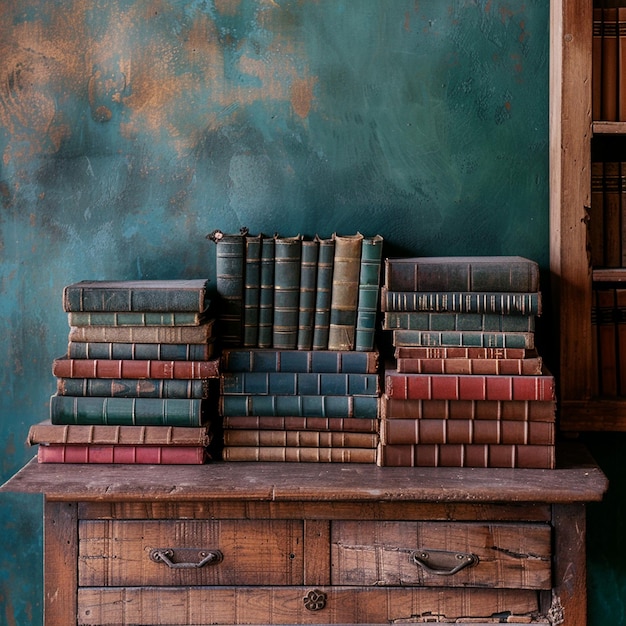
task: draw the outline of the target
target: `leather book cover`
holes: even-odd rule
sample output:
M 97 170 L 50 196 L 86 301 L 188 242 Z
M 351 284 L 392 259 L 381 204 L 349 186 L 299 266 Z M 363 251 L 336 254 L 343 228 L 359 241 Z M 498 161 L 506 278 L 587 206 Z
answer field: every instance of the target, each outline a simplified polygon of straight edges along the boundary
M 225 446 L 221 455 L 224 461 L 252 461 L 275 462 L 318 462 L 363 463 L 376 464 L 377 449 L 363 448 L 337 448 L 297 447 L 265 447 L 243 446 Z

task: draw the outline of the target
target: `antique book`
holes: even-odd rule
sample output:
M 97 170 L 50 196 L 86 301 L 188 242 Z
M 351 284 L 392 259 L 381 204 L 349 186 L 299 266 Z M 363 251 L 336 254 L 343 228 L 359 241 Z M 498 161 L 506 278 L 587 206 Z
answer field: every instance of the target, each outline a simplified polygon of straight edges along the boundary
M 318 258 L 318 267 L 316 288 L 315 309 L 313 328 L 313 333 L 312 348 L 315 350 L 326 350 L 328 347 L 328 339 L 330 324 L 330 307 L 331 299 L 334 255 L 335 241 L 334 237 L 323 239 L 316 236 L 319 245 Z
M 246 395 L 219 395 L 219 407 L 221 416 L 292 416 L 321 417 L 358 418 L 374 419 L 378 417 L 379 398 L 375 396 L 363 396 L 341 395 L 337 396 L 319 395 L 308 396 L 298 395 L 265 395 L 250 394 Z
M 604 266 L 604 161 L 593 160 L 591 164 L 591 204 L 590 211 L 589 232 L 591 251 L 591 262 L 594 267 Z
M 261 248 L 260 282 L 259 303 L 259 311 L 258 334 L 257 345 L 261 348 L 270 348 L 272 344 L 273 316 L 274 308 L 274 270 L 275 240 L 275 236 L 262 236 Z
M 208 420 L 203 399 L 138 398 L 85 397 L 54 395 L 50 399 L 50 422 L 55 425 L 76 424 L 99 424 L 144 426 L 151 425 L 200 427 Z
M 617 316 L 616 299 L 616 289 L 611 287 L 594 289 L 596 301 L 595 306 L 596 319 L 598 360 L 599 393 L 609 396 L 617 396 L 617 382 L 618 378 L 617 327 L 616 320 Z
M 417 419 L 381 419 L 381 438 L 383 444 L 517 444 L 540 445 L 555 445 L 555 423 L 514 420 L 446 419 Z
M 376 349 L 368 352 L 317 350 L 304 351 L 282 350 L 249 350 L 229 348 L 222 351 L 221 359 L 222 371 L 227 372 L 284 372 L 353 373 L 378 373 L 379 353 Z
M 542 312 L 542 303 L 541 292 L 521 292 L 517 293 L 497 292 L 455 292 L 433 291 L 427 292 L 403 291 L 392 291 L 383 285 L 381 289 L 381 308 L 383 312 L 392 311 L 460 312 L 479 313 L 493 313 L 509 315 L 532 315 L 539 316 Z
M 380 405 L 381 419 L 409 419 L 492 420 L 554 422 L 556 418 L 556 400 L 420 400 L 412 400 L 392 398 L 382 395 Z
M 617 73 L 617 121 L 626 121 L 626 7 L 620 5 L 617 9 L 617 26 L 618 50 Z
M 355 432 L 377 433 L 379 424 L 378 419 L 329 417 L 297 416 L 279 416 L 275 415 L 261 416 L 248 415 L 248 416 L 235 415 L 222 417 L 222 428 L 232 430 L 236 429 L 249 430 L 259 429 L 268 430 L 301 430 Z
M 543 366 L 543 358 L 538 356 L 519 359 L 507 359 L 435 358 L 402 358 L 396 359 L 396 368 L 398 372 L 405 373 L 436 374 L 484 374 L 501 375 L 541 375 Z
M 626 289 L 622 288 L 615 288 L 616 308 L 616 313 L 615 318 L 616 326 L 618 370 L 619 374 L 618 379 L 618 394 L 621 396 L 626 396 Z
M 361 251 L 363 235 L 358 234 L 345 236 L 335 235 L 335 247 L 331 293 L 330 322 L 329 330 L 328 349 L 335 350 L 353 350 L 355 345 L 355 337 L 359 284 Z
M 298 395 L 302 396 L 323 395 L 331 396 L 348 395 L 357 395 L 376 396 L 380 393 L 379 374 L 347 373 L 330 373 L 290 372 L 282 371 L 280 372 L 223 372 L 220 378 L 220 392 L 224 395 L 244 394 L 275 395 Z
M 520 359 L 535 356 L 535 351 L 522 348 L 471 347 L 411 346 L 397 347 L 394 352 L 395 358 L 453 358 L 476 359 L 495 359 L 499 358 L 512 359 Z
M 297 345 L 298 325 L 298 314 L 300 283 L 300 272 L 302 237 L 298 235 L 293 237 L 275 237 L 275 246 L 274 275 L 274 317 L 272 333 L 272 344 L 274 348 L 283 349 L 295 349 Z
M 74 445 L 78 444 L 101 445 L 142 445 L 165 446 L 207 446 L 212 438 L 207 427 L 140 426 L 80 425 L 76 424 L 66 425 L 55 425 L 47 420 L 30 426 L 27 441 L 28 445 L 47 443 Z
M 216 290 L 219 297 L 219 317 L 220 337 L 223 345 L 241 345 L 243 338 L 243 302 L 245 247 L 245 240 L 249 230 L 243 226 L 238 234 L 226 234 L 219 230 L 213 231 L 206 236 L 216 244 L 216 258 L 215 262 L 216 280 Z
M 52 367 L 52 372 L 55 377 L 74 378 L 167 379 L 197 379 L 218 378 L 220 374 L 220 362 L 219 358 L 198 361 L 190 360 L 144 360 L 122 359 L 74 359 L 66 357 L 61 357 L 53 360 Z
M 385 285 L 389 291 L 406 292 L 414 291 L 419 292 L 437 291 L 452 292 L 456 291 L 499 292 L 535 292 L 539 290 L 539 265 L 534 261 L 518 256 L 443 256 L 432 257 L 386 258 L 385 263 Z
M 382 258 L 383 236 L 378 235 L 371 237 L 364 237 L 362 241 L 358 295 L 354 350 L 359 351 L 368 351 L 374 348 L 379 306 L 379 292 Z
M 592 119 L 597 120 L 602 119 L 602 51 L 603 43 L 602 39 L 603 35 L 603 8 L 594 6 L 593 11 L 592 38 Z
M 39 463 L 79 463 L 102 464 L 167 464 L 194 465 L 206 463 L 208 456 L 206 448 L 199 446 L 120 445 L 96 445 L 88 444 L 84 445 L 76 444 L 40 444 L 38 450 L 37 458 Z
M 204 379 L 136 379 L 114 378 L 72 378 L 58 377 L 57 382 L 57 395 L 129 398 L 206 398 L 210 395 L 208 381 Z
M 353 463 L 376 463 L 377 449 L 365 448 L 339 448 L 295 447 L 237 446 L 225 446 L 222 453 L 223 461 L 251 461 L 274 462 L 330 462 Z
M 379 440 L 378 434 L 371 433 L 330 431 L 296 430 L 267 430 L 263 429 L 249 430 L 233 429 L 235 430 L 224 429 L 224 446 L 285 447 L 312 447 L 327 448 L 331 447 L 348 448 L 376 448 Z
M 70 327 L 68 335 L 69 340 L 75 342 L 149 343 L 196 344 L 206 343 L 214 337 L 214 320 L 209 320 L 198 326 L 87 326 Z
M 466 331 L 430 331 L 408 330 L 393 330 L 392 335 L 392 342 L 394 347 L 422 346 L 452 346 L 514 348 L 520 348 L 528 350 L 535 348 L 535 332 L 500 332 Z
M 412 374 L 400 373 L 395 370 L 387 369 L 385 373 L 385 392 L 388 397 L 401 399 L 482 400 L 540 400 L 551 401 L 555 399 L 555 378 L 545 370 L 542 375 L 486 375 Z
M 469 313 L 437 313 L 414 311 L 388 311 L 384 313 L 382 330 L 411 330 L 434 331 L 481 331 L 504 332 L 535 332 L 535 315 L 512 315 Z
M 462 467 L 485 468 L 516 468 L 553 469 L 555 465 L 555 447 L 550 445 L 482 444 L 398 444 L 394 445 L 379 445 L 377 465 L 392 467 Z
M 99 359 L 177 361 L 199 361 L 208 360 L 213 357 L 215 346 L 213 338 L 205 343 L 193 344 L 187 344 L 108 342 L 88 342 L 70 341 L 68 345 L 67 358 L 72 359 Z
M 68 318 L 69 326 L 198 326 L 209 319 L 208 308 L 203 313 L 189 312 L 138 312 L 134 311 L 128 312 L 68 312 Z
M 622 237 L 621 224 L 621 208 L 622 192 L 621 163 L 617 161 L 604 161 L 604 205 L 603 216 L 604 234 L 603 245 L 604 257 L 603 266 L 614 268 L 621 266 L 622 258 L 622 250 L 621 241 Z
M 602 121 L 618 121 L 619 78 L 618 73 L 618 9 L 614 7 L 603 7 L 602 12 L 602 52 L 601 117 Z
M 66 312 L 85 311 L 106 311 L 115 312 L 146 311 L 169 312 L 186 311 L 203 313 L 209 304 L 207 291 L 208 279 L 192 279 L 188 280 L 83 281 L 63 287 L 63 307 Z
M 300 275 L 300 284 L 298 314 L 298 324 L 297 341 L 296 346 L 298 350 L 311 350 L 312 346 L 316 293 L 317 271 L 319 244 L 317 240 L 302 240 Z
M 244 277 L 243 318 L 243 346 L 256 347 L 258 342 L 259 316 L 260 290 L 260 277 L 261 257 L 262 235 L 255 236 L 248 234 L 245 238 Z

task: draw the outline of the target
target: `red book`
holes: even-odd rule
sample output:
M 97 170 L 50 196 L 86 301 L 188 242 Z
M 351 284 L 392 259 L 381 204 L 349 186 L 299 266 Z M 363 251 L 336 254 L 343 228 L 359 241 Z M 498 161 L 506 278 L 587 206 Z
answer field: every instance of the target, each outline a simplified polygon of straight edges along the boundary
M 509 359 L 499 358 L 495 359 L 449 358 L 400 358 L 396 360 L 396 368 L 398 372 L 405 373 L 440 374 L 466 374 L 519 375 L 538 375 L 542 373 L 542 357 L 536 356 L 531 358 L 519 359 Z
M 207 453 L 206 448 L 198 446 L 177 446 L 117 445 L 82 445 L 49 444 L 39 445 L 38 454 L 38 463 L 65 463 L 98 464 L 102 463 L 113 464 L 177 464 L 192 465 L 203 464 L 207 459 Z

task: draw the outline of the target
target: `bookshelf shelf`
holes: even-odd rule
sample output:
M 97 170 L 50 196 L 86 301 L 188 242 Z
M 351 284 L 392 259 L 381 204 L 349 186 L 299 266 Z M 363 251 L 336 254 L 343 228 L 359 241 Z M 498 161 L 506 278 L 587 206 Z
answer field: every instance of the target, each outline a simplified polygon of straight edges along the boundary
M 594 283 L 626 283 L 626 268 L 594 268 L 592 271 L 592 278 Z
M 593 135 L 626 135 L 626 122 L 600 121 L 594 121 L 592 125 Z

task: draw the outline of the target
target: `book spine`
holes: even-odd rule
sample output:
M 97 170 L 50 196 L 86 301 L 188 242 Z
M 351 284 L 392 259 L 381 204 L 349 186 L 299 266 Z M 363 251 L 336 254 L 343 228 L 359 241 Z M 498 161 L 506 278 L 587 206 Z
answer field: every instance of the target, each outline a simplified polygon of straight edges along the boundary
M 618 41 L 617 82 L 617 117 L 618 121 L 626 121 L 626 7 L 620 6 L 617 10 L 617 37 Z
M 511 315 L 468 313 L 440 313 L 397 311 L 389 311 L 384 313 L 382 330 L 410 330 L 433 331 L 472 331 L 495 332 L 535 332 L 535 316 L 529 315 Z
M 300 287 L 298 313 L 298 321 L 297 350 L 311 350 L 313 338 L 313 329 L 315 308 L 318 255 L 319 251 L 319 244 L 317 240 L 310 241 L 302 241 L 300 279 Z
M 622 396 L 626 394 L 626 289 L 616 288 L 615 292 L 616 308 L 615 319 L 616 317 L 617 354 L 618 388 L 618 394 Z
M 107 359 L 130 360 L 179 361 L 198 361 L 211 359 L 214 352 L 214 342 L 198 344 L 165 344 L 114 342 L 83 342 L 69 341 L 67 355 L 69 359 Z
M 554 379 L 552 375 L 530 376 L 505 376 L 457 375 L 403 374 L 391 369 L 385 372 L 385 392 L 390 398 L 407 399 L 477 400 L 542 400 L 551 401 L 555 400 L 555 390 Z
M 361 252 L 363 236 L 359 233 L 349 236 L 343 236 L 335 235 L 335 251 L 333 265 L 333 275 L 331 293 L 331 305 L 328 348 L 332 350 L 353 350 L 355 345 L 355 336 L 357 312 Z
M 243 319 L 243 346 L 256 347 L 258 342 L 259 322 L 261 258 L 262 235 L 254 236 L 248 234 L 245 238 L 244 276 Z
M 111 343 L 129 343 L 194 344 L 206 343 L 213 335 L 213 320 L 197 326 L 163 327 L 156 326 L 144 327 L 125 326 L 121 327 L 109 326 L 88 326 L 70 327 L 68 336 L 69 340 L 74 342 Z
M 242 372 L 234 373 L 226 372 L 221 375 L 221 393 L 225 395 L 245 394 L 280 395 L 299 395 L 303 396 L 322 395 L 329 396 L 352 395 L 375 396 L 379 395 L 379 378 L 377 374 L 306 373 L 298 372 Z
M 311 462 L 376 463 L 376 449 L 344 448 L 319 448 L 283 447 L 225 446 L 222 455 L 224 461 L 251 461 L 274 462 Z
M 429 346 L 408 346 L 395 348 L 394 355 L 396 359 L 405 358 L 441 358 L 502 359 L 521 359 L 536 355 L 536 351 L 530 351 L 523 348 L 507 348 L 481 347 L 451 347 Z
M 617 347 L 616 303 L 615 298 L 616 292 L 614 288 L 596 289 L 596 302 L 598 362 L 599 388 L 600 393 L 609 396 L 617 396 L 617 364 L 618 360 Z
M 592 120 L 600 120 L 602 116 L 602 49 L 603 21 L 602 8 L 594 6 L 593 11 L 592 42 Z
M 490 375 L 541 375 L 543 366 L 543 361 L 541 357 L 523 359 L 465 359 L 461 358 L 453 359 L 448 358 L 420 359 L 406 359 L 402 358 L 396 360 L 396 368 L 398 372 L 405 373 L 434 374 L 467 374 Z
M 617 8 L 603 8 L 602 23 L 602 77 L 601 110 L 602 120 L 607 121 L 617 121 L 618 117 L 618 109 L 617 105 L 618 95 L 618 63 Z
M 328 339 L 330 324 L 330 309 L 332 290 L 333 267 L 335 244 L 334 238 L 324 239 L 318 239 L 319 246 L 318 257 L 318 271 L 316 289 L 314 321 L 313 322 L 313 331 L 312 348 L 315 350 L 326 350 L 328 347 Z
M 53 375 L 60 378 L 153 379 L 203 379 L 219 377 L 220 372 L 219 359 L 200 361 L 178 361 L 172 360 L 166 361 L 150 360 L 114 359 L 82 359 L 61 358 L 53 360 L 52 369 Z
M 203 314 L 188 312 L 69 312 L 68 317 L 69 326 L 197 326 L 205 321 Z
M 273 314 L 274 306 L 274 271 L 275 241 L 274 237 L 262 236 L 261 248 L 260 282 L 259 303 L 259 318 L 258 339 L 257 343 L 259 348 L 270 348 L 272 344 Z
M 201 399 L 122 398 L 100 397 L 86 397 L 66 396 L 55 394 L 50 398 L 50 420 L 52 424 L 60 425 L 71 424 L 100 424 L 140 426 L 144 425 L 185 426 L 198 427 L 204 423 L 204 408 Z
M 534 339 L 534 333 L 512 332 L 453 331 L 429 331 L 407 330 L 394 330 L 393 335 L 393 347 L 416 346 L 461 346 L 534 349 Z
M 378 419 L 351 418 L 283 416 L 224 416 L 222 424 L 225 431 L 238 429 L 247 430 L 301 430 L 355 432 L 378 433 Z
M 38 463 L 82 463 L 97 464 L 104 463 L 111 464 L 203 464 L 207 458 L 206 448 L 201 447 L 179 446 L 137 446 L 129 445 L 125 446 L 107 445 L 81 445 L 52 444 L 48 445 L 40 445 L 38 451 Z
M 411 400 L 391 398 L 385 395 L 381 399 L 381 419 L 438 419 L 530 421 L 543 422 L 554 422 L 556 414 L 556 401 L 496 401 L 474 400 Z
M 224 430 L 224 446 L 298 447 L 325 448 L 333 447 L 346 448 L 376 448 L 378 441 L 378 435 L 370 433 L 336 432 L 285 430 Z
M 369 351 L 374 349 L 379 303 L 379 293 L 382 257 L 383 239 L 379 234 L 373 237 L 365 237 L 362 241 L 358 294 L 355 336 L 355 351 Z
M 181 399 L 194 398 L 208 398 L 208 386 L 204 380 L 198 379 L 194 380 L 174 379 L 130 379 L 98 378 L 57 378 L 57 394 L 71 396 L 85 396 L 131 398 L 177 398 Z
M 293 349 L 297 348 L 299 291 L 302 238 L 299 236 L 275 239 L 274 288 L 274 319 L 272 333 L 272 346 L 279 349 Z
M 389 291 L 384 285 L 381 289 L 381 306 L 383 311 L 415 311 L 465 313 L 493 313 L 511 315 L 541 315 L 542 307 L 541 292 L 528 293 L 480 292 L 405 292 Z
M 593 161 L 591 165 L 591 201 L 589 231 L 590 235 L 591 255 L 591 262 L 594 267 L 599 267 L 604 265 L 604 217 L 603 213 L 604 209 L 604 165 L 603 161 Z
M 620 162 L 616 161 L 608 161 L 604 163 L 604 210 L 603 214 L 604 234 L 604 240 L 603 244 L 604 252 L 604 267 L 619 267 L 621 263 L 621 198 L 622 194 L 621 181 Z
M 316 395 L 312 396 L 294 395 L 264 395 L 251 394 L 247 395 L 220 395 L 219 402 L 221 416 L 285 416 L 359 418 L 374 419 L 378 417 L 378 396 L 330 396 Z

